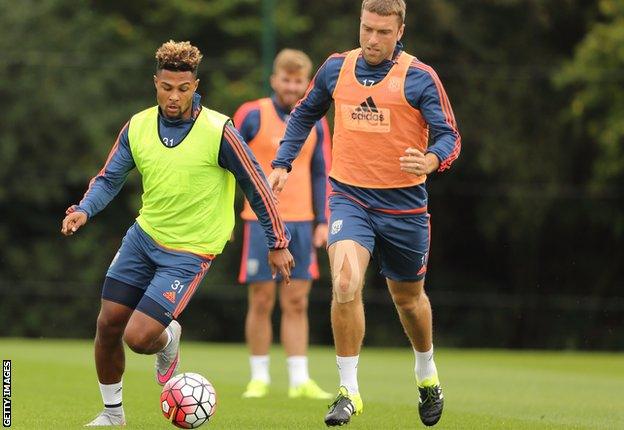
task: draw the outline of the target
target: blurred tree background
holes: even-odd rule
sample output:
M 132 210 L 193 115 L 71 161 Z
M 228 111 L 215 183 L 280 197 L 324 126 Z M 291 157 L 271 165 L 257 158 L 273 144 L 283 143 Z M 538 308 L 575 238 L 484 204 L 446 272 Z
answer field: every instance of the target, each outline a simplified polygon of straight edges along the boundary
M 624 295 L 621 288 L 624 226 L 622 182 L 624 178 L 624 5 L 619 0 L 408 0 L 404 48 L 438 70 L 453 105 L 463 139 L 463 153 L 450 172 L 429 179 L 433 231 L 428 289 L 434 308 L 437 343 L 445 346 L 623 349 Z M 0 336 L 87 337 L 93 335 L 101 281 L 108 265 L 139 206 L 140 180 L 134 172 L 116 200 L 73 239 L 62 238 L 59 231 L 65 207 L 80 200 L 90 178 L 100 169 L 120 128 L 133 113 L 155 103 L 153 84 L 154 50 L 167 39 L 193 41 L 205 55 L 200 70 L 200 90 L 205 105 L 230 115 L 244 101 L 266 95 L 262 66 L 262 0 L 142 0 L 132 1 L 44 0 L 0 1 L 0 52 L 0 95 L 5 107 L 0 120 L 0 211 L 3 217 L 0 226 Z M 318 67 L 329 54 L 357 46 L 360 2 L 351 0 L 272 0 L 276 48 L 291 47 L 307 51 Z M 242 341 L 246 289 L 236 284 L 241 241 L 234 241 L 218 259 L 182 319 L 190 339 Z M 381 277 L 370 269 L 366 289 L 368 344 L 406 344 Z M 311 341 L 330 344 L 329 311 L 330 288 L 326 254 L 319 252 L 323 273 L 311 296 Z

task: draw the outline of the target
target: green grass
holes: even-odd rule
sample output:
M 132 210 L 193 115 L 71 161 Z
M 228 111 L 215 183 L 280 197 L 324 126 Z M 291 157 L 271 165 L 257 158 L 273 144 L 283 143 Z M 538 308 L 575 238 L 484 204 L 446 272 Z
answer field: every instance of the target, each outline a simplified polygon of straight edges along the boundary
M 436 429 L 584 429 L 624 429 L 624 360 L 622 354 L 531 352 L 438 349 L 436 360 L 445 391 L 446 403 L 445 414 Z M 27 340 L 0 339 L 0 358 L 13 360 L 13 429 L 43 429 L 80 428 L 100 411 L 101 404 L 92 355 L 92 343 L 87 341 Z M 203 428 L 243 429 L 322 429 L 327 402 L 286 399 L 287 379 L 283 351 L 277 347 L 272 351 L 272 391 L 268 398 L 259 400 L 243 400 L 239 397 L 248 379 L 247 353 L 244 346 L 182 342 L 182 370 L 200 372 L 215 385 L 219 402 L 216 416 Z M 364 414 L 353 419 L 349 429 L 385 429 L 424 428 L 419 421 L 413 371 L 413 355 L 409 349 L 387 349 L 365 348 L 360 360 L 359 379 L 365 407 Z M 153 380 L 153 357 L 141 356 L 128 352 L 124 388 L 124 403 L 129 429 L 173 429 L 159 412 L 159 388 Z M 321 347 L 310 350 L 311 374 L 323 388 L 335 390 L 337 381 L 333 349 Z

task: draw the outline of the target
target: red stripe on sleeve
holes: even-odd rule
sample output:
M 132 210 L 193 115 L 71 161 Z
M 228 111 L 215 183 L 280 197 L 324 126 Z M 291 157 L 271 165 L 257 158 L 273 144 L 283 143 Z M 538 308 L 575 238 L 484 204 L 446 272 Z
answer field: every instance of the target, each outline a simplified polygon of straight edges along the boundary
M 454 143 L 454 147 L 450 155 L 446 159 L 441 162 L 438 170 L 441 171 L 448 169 L 455 159 L 457 159 L 461 150 L 461 137 L 457 129 L 456 120 L 447 95 L 441 82 L 435 70 L 421 62 L 414 60 L 411 65 L 412 66 L 427 72 L 433 80 L 439 96 L 442 110 L 445 116 L 445 120 L 452 129 L 457 137 Z
M 288 245 L 285 235 L 285 228 L 276 208 L 274 196 L 262 180 L 259 174 L 254 167 L 252 162 L 249 158 L 242 144 L 230 130 L 226 127 L 224 131 L 224 136 L 236 153 L 243 166 L 254 184 L 264 203 L 272 225 L 276 238 L 275 248 L 282 248 Z
M 315 75 L 308 86 L 303 97 L 302 98 L 298 100 L 293 109 L 294 110 L 307 98 L 311 90 L 314 88 L 316 75 Z
M 233 148 L 246 171 L 250 177 L 262 199 L 269 214 L 276 237 L 279 239 L 279 233 L 278 224 L 275 223 L 274 216 L 277 212 L 276 208 L 270 204 L 274 202 L 273 196 L 264 185 L 260 177 L 254 168 L 252 161 L 249 158 L 241 143 L 231 131 L 226 128 L 224 134 L 229 144 Z M 274 209 L 274 213 L 270 210 Z
M 239 284 L 245 284 L 247 281 L 247 262 L 249 253 L 250 241 L 250 223 L 245 220 L 243 230 L 243 248 L 241 257 L 241 261 L 238 280 Z
M 331 190 L 328 178 L 331 169 L 332 159 L 331 151 L 332 151 L 331 145 L 331 141 L 329 125 L 325 116 L 321 120 L 322 130 L 323 128 L 324 139 L 322 143 L 323 152 L 325 164 L 326 190 L 325 215 L 327 222 L 329 222 L 330 213 L 329 210 L 328 198 L 330 194 Z
M 129 125 L 129 120 L 122 128 L 119 133 L 111 150 L 110 151 L 108 156 L 104 165 L 97 175 L 92 178 L 89 182 L 87 190 L 85 192 L 81 201 L 84 199 L 91 189 L 96 178 L 100 176 L 105 176 L 106 169 L 108 166 L 112 158 L 117 151 L 119 146 L 120 138 L 123 133 Z
M 293 110 L 297 108 L 308 96 L 309 92 L 314 88 L 316 77 L 318 73 L 318 69 L 311 81 L 303 96 L 295 105 L 293 109 Z M 319 69 L 320 70 L 329 60 L 333 58 L 346 57 L 349 52 L 348 50 L 347 52 L 341 53 L 335 53 L 331 55 L 327 58 L 323 64 Z

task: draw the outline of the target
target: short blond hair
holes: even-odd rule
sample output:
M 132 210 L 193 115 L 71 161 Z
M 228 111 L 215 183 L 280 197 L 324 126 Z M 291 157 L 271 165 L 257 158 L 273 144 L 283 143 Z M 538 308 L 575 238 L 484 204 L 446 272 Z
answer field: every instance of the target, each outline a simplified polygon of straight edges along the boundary
M 159 47 L 155 54 L 157 62 L 157 70 L 190 71 L 196 74 L 202 55 L 198 48 L 192 45 L 189 41 L 177 42 L 170 40 Z
M 362 12 L 365 10 L 369 12 L 384 16 L 397 15 L 399 19 L 399 24 L 401 25 L 405 22 L 406 8 L 406 4 L 404 0 L 363 0 L 362 5 Z
M 275 58 L 273 65 L 273 73 L 277 73 L 277 71 L 282 70 L 291 73 L 304 72 L 307 77 L 310 76 L 312 69 L 312 61 L 303 51 L 287 48 L 280 51 Z

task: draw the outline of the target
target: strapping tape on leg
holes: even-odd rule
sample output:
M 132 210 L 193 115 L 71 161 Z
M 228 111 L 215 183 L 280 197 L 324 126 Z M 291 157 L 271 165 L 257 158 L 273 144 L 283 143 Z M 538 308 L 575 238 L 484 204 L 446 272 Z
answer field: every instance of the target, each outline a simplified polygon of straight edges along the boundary
M 355 247 L 351 246 L 338 246 L 334 254 L 334 272 L 332 276 L 333 289 L 333 293 L 338 303 L 347 303 L 353 301 L 357 292 L 361 287 L 363 276 L 360 270 L 357 251 Z M 345 266 L 347 266 L 351 275 L 345 275 Z M 343 278 L 348 276 L 348 280 Z

